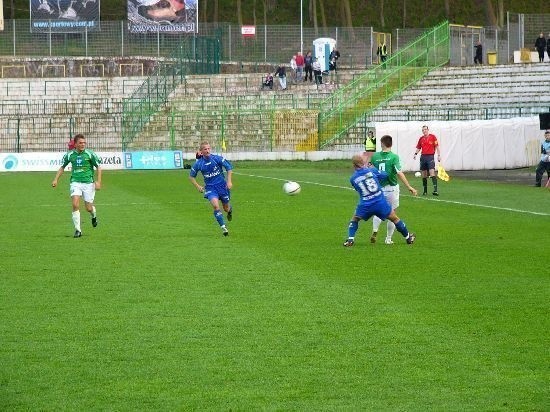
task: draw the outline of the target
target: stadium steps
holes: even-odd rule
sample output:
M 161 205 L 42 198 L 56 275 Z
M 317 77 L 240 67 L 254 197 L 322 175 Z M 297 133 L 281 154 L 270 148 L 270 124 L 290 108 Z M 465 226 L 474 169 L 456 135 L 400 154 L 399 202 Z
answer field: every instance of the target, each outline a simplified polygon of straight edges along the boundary
M 284 91 L 278 90 L 278 79 L 274 79 L 274 90 L 259 90 L 265 73 L 235 74 L 226 74 L 210 76 L 187 76 L 185 81 L 169 96 L 169 100 L 165 108 L 152 116 L 139 134 L 128 144 L 127 148 L 160 148 L 169 146 L 172 138 L 176 147 L 182 148 L 186 151 L 194 151 L 201 141 L 206 140 L 218 143 L 223 132 L 227 146 L 235 150 L 239 148 L 265 150 L 266 141 L 265 136 L 272 133 L 274 145 L 280 150 L 294 150 L 298 141 L 306 141 L 311 128 L 316 128 L 317 111 L 311 111 L 336 88 L 343 82 L 352 81 L 360 71 L 340 71 L 337 76 L 331 76 L 335 83 L 319 85 L 309 82 L 292 83 L 287 77 L 288 90 Z M 239 129 L 239 136 L 231 136 L 222 130 L 223 122 L 236 122 L 242 125 Z M 172 137 L 169 131 L 172 127 L 175 131 Z M 295 112 L 289 120 L 290 111 Z M 274 108 L 273 119 L 269 118 Z M 302 125 L 309 125 L 302 131 Z M 277 119 L 287 119 L 281 123 Z M 293 127 L 283 127 L 284 123 Z M 255 119 L 256 115 L 262 119 Z
M 85 113 L 92 115 L 100 115 L 106 113 L 122 113 L 122 99 L 142 84 L 144 78 L 112 78 L 108 79 L 98 78 L 54 79 L 46 78 L 44 79 L 30 79 L 26 81 L 5 79 L 0 79 L 0 116 L 53 116 L 57 115 L 76 116 Z
M 413 110 L 419 113 L 445 109 L 459 110 L 464 109 L 470 110 L 500 107 L 539 107 L 550 106 L 550 96 L 544 86 L 550 83 L 550 71 L 547 64 L 492 66 L 451 67 L 435 70 L 416 85 L 402 92 L 401 95 L 376 112 L 374 117 L 383 115 L 390 119 L 394 116 L 400 119 L 403 110 Z

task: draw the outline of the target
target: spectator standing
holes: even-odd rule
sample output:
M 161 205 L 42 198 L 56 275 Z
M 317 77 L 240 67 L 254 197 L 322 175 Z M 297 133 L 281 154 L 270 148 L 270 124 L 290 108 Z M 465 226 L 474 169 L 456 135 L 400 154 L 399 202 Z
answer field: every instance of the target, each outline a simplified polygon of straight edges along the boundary
M 286 69 L 284 65 L 283 65 L 279 65 L 276 70 L 274 74 L 274 76 L 278 76 L 281 89 L 284 90 L 287 90 Z
M 482 64 L 482 45 L 480 41 L 478 41 L 476 45 L 474 47 L 475 49 L 474 64 Z
M 305 77 L 304 81 L 308 81 L 308 73 L 309 75 L 309 81 L 312 82 L 313 80 L 313 59 L 311 51 L 308 51 L 304 59 L 305 67 Z
M 223 236 L 228 236 L 229 233 L 225 223 L 222 211 L 220 209 L 219 202 L 221 201 L 224 210 L 227 214 L 227 221 L 232 221 L 232 208 L 230 202 L 230 191 L 232 187 L 232 164 L 222 156 L 211 154 L 211 147 L 209 142 L 205 141 L 200 144 L 200 156 L 193 165 L 190 170 L 189 179 L 199 192 L 204 193 L 203 197 L 209 201 L 213 208 L 214 217 L 221 228 Z M 204 186 L 200 185 L 195 178 L 201 172 L 204 179 Z M 225 179 L 223 169 L 227 171 L 227 182 Z
M 300 51 L 296 56 L 297 75 L 297 81 L 303 81 L 303 75 L 305 63 L 305 61 L 304 57 Z
M 379 55 L 379 60 L 380 64 L 382 64 L 386 61 L 387 57 L 387 48 L 384 42 L 378 45 L 377 51 L 376 53 L 378 57 Z
M 366 162 L 367 164 L 370 162 L 371 158 L 376 151 L 376 138 L 373 131 L 369 130 L 366 137 L 364 141 L 364 148 L 365 150 L 363 154 Z
M 313 63 L 312 65 L 313 71 L 315 78 L 315 83 L 319 85 L 323 83 L 322 78 L 322 74 L 321 65 L 318 58 L 316 58 Z
M 297 74 L 297 70 L 296 55 L 292 56 L 292 57 L 290 61 L 291 75 L 291 81 L 292 83 L 296 83 Z
M 337 71 L 337 61 L 340 57 L 340 53 L 335 46 L 335 47 L 331 52 L 329 56 L 329 70 L 332 71 Z
M 75 230 L 74 238 L 80 238 L 82 235 L 80 213 L 80 199 L 83 198 L 86 210 L 90 213 L 91 217 L 92 226 L 96 227 L 98 223 L 95 205 L 94 206 L 95 192 L 101 188 L 102 170 L 100 166 L 101 162 L 100 158 L 92 150 L 86 149 L 86 138 L 81 134 L 77 134 L 74 138 L 75 148 L 64 155 L 62 159 L 62 165 L 58 170 L 52 183 L 52 187 L 57 187 L 58 180 L 66 167 L 71 164 L 72 168 L 70 182 L 70 192 L 72 204 L 72 219 Z M 94 168 L 97 172 L 94 179 Z
M 550 33 L 547 35 L 549 36 L 547 40 L 547 54 L 550 62 Z
M 536 181 L 535 182 L 535 187 L 541 187 L 542 181 L 542 177 L 546 171 L 548 179 L 550 179 L 550 130 L 546 130 L 544 135 L 545 139 L 541 144 L 541 159 L 536 170 L 535 177 Z
M 405 224 L 396 214 L 382 193 L 380 181 L 387 178 L 387 173 L 374 168 L 367 168 L 362 155 L 355 155 L 352 159 L 353 166 L 355 171 L 351 177 L 350 182 L 354 189 L 358 192 L 360 199 L 355 211 L 348 225 L 348 237 L 342 246 L 351 248 L 354 244 L 355 235 L 358 229 L 359 220 L 368 220 L 371 216 L 376 216 L 382 220 L 389 219 L 394 223 L 395 227 L 403 236 L 408 244 L 413 244 L 417 235 L 409 232 Z
M 400 188 L 398 182 L 398 177 L 411 193 L 414 197 L 418 193 L 409 183 L 402 169 L 399 156 L 391 151 L 392 145 L 392 137 L 388 135 L 384 135 L 380 140 L 382 150 L 373 154 L 371 160 L 372 165 L 379 170 L 387 172 L 387 178 L 382 180 L 383 187 L 382 189 L 384 196 L 394 211 L 399 207 Z M 373 232 L 370 239 L 371 243 L 375 243 L 380 225 L 382 220 L 375 215 L 373 218 Z M 393 244 L 392 237 L 395 230 L 395 224 L 390 220 L 387 221 L 387 231 L 385 244 Z
M 423 191 L 423 195 L 427 195 L 427 177 L 430 176 L 433 186 L 433 196 L 439 196 L 437 182 L 437 178 L 435 174 L 435 153 L 437 152 L 438 161 L 441 160 L 439 144 L 436 136 L 430 133 L 428 126 L 425 125 L 421 127 L 423 135 L 420 137 L 416 146 L 416 150 L 413 158 L 415 159 L 419 152 L 421 152 L 420 163 L 420 170 L 422 175 Z
M 544 32 L 541 32 L 535 43 L 535 47 L 538 53 L 539 57 L 539 62 L 543 62 L 544 60 L 544 53 L 547 47 L 547 41 L 544 36 Z

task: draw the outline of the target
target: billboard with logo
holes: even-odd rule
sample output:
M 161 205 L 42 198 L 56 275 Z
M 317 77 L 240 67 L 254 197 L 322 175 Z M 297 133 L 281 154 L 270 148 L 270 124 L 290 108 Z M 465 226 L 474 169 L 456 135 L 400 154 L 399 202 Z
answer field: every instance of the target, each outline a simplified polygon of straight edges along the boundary
M 96 152 L 101 160 L 101 169 L 110 170 L 128 169 L 137 170 L 159 170 L 180 169 L 184 167 L 183 151 L 139 151 L 137 152 Z M 56 171 L 61 167 L 61 163 L 64 153 L 60 152 L 38 152 L 34 153 L 0 153 L 0 172 L 17 172 L 40 171 Z M 65 170 L 71 170 L 70 163 Z
M 157 32 L 195 33 L 198 31 L 198 0 L 128 0 L 127 7 L 130 32 L 136 33 Z
M 100 0 L 30 0 L 30 16 L 31 32 L 45 32 L 62 33 L 100 30 Z
M 147 151 L 143 152 L 139 151 L 137 152 L 126 152 L 123 154 L 124 160 L 124 169 L 150 170 L 177 169 L 183 168 L 183 155 L 182 151 Z
M 36 153 L 0 153 L 0 172 L 39 171 L 57 171 L 61 165 L 61 161 L 64 154 L 59 152 L 40 152 Z M 96 152 L 102 162 L 101 167 L 106 170 L 110 170 L 123 169 L 122 152 Z M 70 171 L 70 165 L 65 169 Z

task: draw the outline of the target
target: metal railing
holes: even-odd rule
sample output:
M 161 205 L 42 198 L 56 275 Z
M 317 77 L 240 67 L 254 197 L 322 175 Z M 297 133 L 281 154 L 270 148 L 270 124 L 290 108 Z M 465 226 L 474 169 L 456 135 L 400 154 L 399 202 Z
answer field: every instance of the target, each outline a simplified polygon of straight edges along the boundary
M 320 149 L 326 146 L 343 134 L 359 120 L 364 115 L 371 112 L 405 88 L 422 78 L 431 70 L 446 64 L 449 60 L 449 22 L 444 22 L 424 34 L 380 65 L 369 70 L 365 74 L 339 90 L 321 103 L 318 124 L 318 145 Z
M 226 23 L 201 23 L 198 30 L 201 36 L 216 37 L 220 39 L 220 59 L 225 61 L 244 62 L 289 62 L 291 56 L 301 50 L 306 51 L 312 49 L 312 41 L 320 37 L 330 37 L 336 39 L 341 56 L 339 63 L 342 67 L 361 68 L 367 67 L 376 62 L 376 37 L 372 27 L 329 27 L 316 29 L 297 25 L 257 25 L 255 37 L 242 37 L 240 25 Z M 30 33 L 31 20 L 6 20 L 3 30 L 0 34 L 0 55 L 17 57 L 74 56 L 94 57 L 167 56 L 187 35 L 161 32 L 133 33 L 128 30 L 128 21 L 101 21 L 101 30 L 87 31 L 76 33 Z M 462 36 L 458 33 L 451 38 L 452 55 L 450 65 L 473 64 L 473 47 L 478 37 L 482 42 L 485 51 L 496 51 L 498 64 L 512 61 L 514 51 L 524 47 L 532 48 L 535 40 L 542 29 L 547 34 L 550 27 L 550 14 L 520 14 L 508 12 L 506 24 L 502 27 L 464 27 Z M 398 51 L 428 29 L 416 28 L 404 28 L 391 31 L 392 52 Z
M 140 132 L 151 117 L 155 113 L 167 102 L 168 97 L 183 81 L 188 74 L 218 74 L 220 70 L 219 49 L 219 38 L 195 37 L 183 37 L 177 48 L 172 52 L 167 60 L 160 62 L 152 75 L 148 77 L 140 87 L 128 98 L 123 100 L 122 136 L 123 148 Z

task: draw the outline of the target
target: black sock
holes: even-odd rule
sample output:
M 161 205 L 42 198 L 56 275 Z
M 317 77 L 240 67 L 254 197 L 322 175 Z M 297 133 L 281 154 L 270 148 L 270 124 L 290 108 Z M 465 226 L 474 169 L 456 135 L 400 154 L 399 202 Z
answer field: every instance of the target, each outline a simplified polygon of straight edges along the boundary
M 436 176 L 432 176 L 431 178 L 433 185 L 435 193 L 436 192 L 438 191 L 437 186 L 437 178 Z
M 422 178 L 423 190 L 425 194 L 427 191 L 427 178 Z

